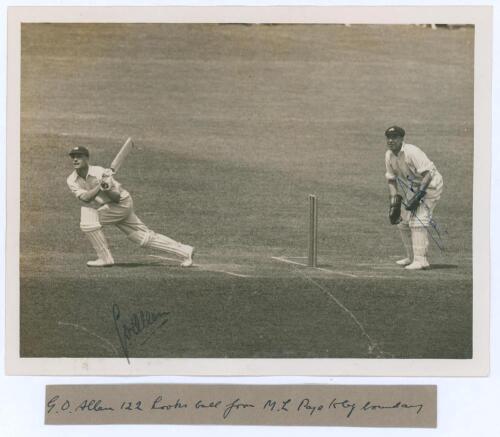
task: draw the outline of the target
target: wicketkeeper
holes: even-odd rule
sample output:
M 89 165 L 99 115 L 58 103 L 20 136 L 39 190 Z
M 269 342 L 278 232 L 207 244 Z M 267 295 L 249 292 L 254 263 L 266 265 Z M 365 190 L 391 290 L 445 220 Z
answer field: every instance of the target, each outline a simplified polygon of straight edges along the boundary
M 398 265 L 404 266 L 409 270 L 419 270 L 429 268 L 429 263 L 427 257 L 429 242 L 429 235 L 432 225 L 432 213 L 443 191 L 443 179 L 433 163 L 421 149 L 404 141 L 405 130 L 398 126 L 392 126 L 385 131 L 388 149 L 385 156 L 386 174 L 390 195 L 390 203 L 389 218 L 391 223 L 399 228 L 406 252 L 406 257 L 397 261 Z
M 132 241 L 142 247 L 158 249 L 162 251 L 175 254 L 183 258 L 182 267 L 190 267 L 193 263 L 194 247 L 182 244 L 168 237 L 150 230 L 137 216 L 134 211 L 132 197 L 113 176 L 113 171 L 99 166 L 89 165 L 89 151 L 84 147 L 75 147 L 69 152 L 74 170 L 67 179 L 68 187 L 82 204 L 80 227 L 90 241 L 98 256 L 98 260 L 86 262 L 88 267 L 105 267 L 114 265 L 114 261 L 101 225 L 114 225 L 123 232 Z

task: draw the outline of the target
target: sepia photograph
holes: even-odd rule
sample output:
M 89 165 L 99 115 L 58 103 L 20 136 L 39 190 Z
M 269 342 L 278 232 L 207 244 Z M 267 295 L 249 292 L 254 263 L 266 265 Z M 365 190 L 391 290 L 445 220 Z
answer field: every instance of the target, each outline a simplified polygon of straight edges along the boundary
M 490 145 L 475 143 L 475 23 L 230 23 L 24 22 L 20 24 L 19 237 L 19 358 L 114 358 L 128 365 L 136 359 L 294 359 L 471 360 L 475 357 L 473 293 L 489 293 L 489 289 L 475 290 L 473 274 L 474 154 Z

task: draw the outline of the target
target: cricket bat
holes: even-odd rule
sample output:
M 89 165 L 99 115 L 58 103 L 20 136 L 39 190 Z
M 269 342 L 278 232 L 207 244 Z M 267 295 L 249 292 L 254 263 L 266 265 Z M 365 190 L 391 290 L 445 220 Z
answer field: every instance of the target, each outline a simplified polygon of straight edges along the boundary
M 123 163 L 134 147 L 134 142 L 133 144 L 132 138 L 129 137 L 119 151 L 113 160 L 110 166 L 110 167 L 114 174 L 116 174 L 121 167 Z

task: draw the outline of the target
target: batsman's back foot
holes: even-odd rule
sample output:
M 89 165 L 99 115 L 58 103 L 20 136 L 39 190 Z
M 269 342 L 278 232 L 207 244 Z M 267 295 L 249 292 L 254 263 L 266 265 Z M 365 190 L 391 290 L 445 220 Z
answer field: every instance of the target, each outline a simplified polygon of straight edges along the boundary
M 114 265 L 114 262 L 112 261 L 105 261 L 99 258 L 99 259 L 91 261 L 88 261 L 87 264 L 88 267 L 110 267 Z
M 192 246 L 185 260 L 181 263 L 181 267 L 189 267 L 193 266 L 194 260 L 193 262 L 195 250 Z

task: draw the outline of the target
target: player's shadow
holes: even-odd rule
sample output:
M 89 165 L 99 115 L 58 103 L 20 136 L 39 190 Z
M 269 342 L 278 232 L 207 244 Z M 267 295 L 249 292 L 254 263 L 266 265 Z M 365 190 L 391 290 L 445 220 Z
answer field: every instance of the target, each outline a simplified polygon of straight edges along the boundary
M 430 270 L 447 269 L 454 269 L 458 268 L 458 265 L 452 264 L 431 264 L 430 269 Z
M 144 267 L 165 267 L 166 265 L 159 262 L 142 262 L 144 263 L 136 262 L 131 262 L 129 263 L 115 263 L 113 267 L 133 268 Z

